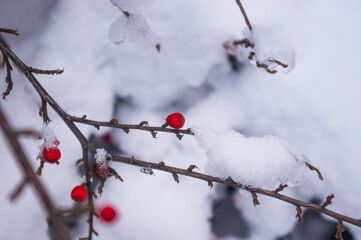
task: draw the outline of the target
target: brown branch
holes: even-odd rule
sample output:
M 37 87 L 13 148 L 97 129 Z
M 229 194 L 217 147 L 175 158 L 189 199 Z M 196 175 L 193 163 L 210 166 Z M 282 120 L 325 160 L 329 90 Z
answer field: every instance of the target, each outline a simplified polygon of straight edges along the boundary
M 22 129 L 20 130 L 15 130 L 14 133 L 17 137 L 23 136 L 35 138 L 33 139 L 41 139 L 42 137 L 40 133 L 34 130 L 30 129 Z
M 15 35 L 19 35 L 19 32 L 17 30 L 2 28 L 0 28 L 0 32 L 11 34 Z
M 14 190 L 10 195 L 10 197 L 9 197 L 11 202 L 12 202 L 17 199 L 24 188 L 28 182 L 27 178 L 25 178 L 19 183 L 21 184 L 18 184 Z
M 3 60 L 5 64 L 6 68 L 7 76 L 6 74 L 5 82 L 7 83 L 7 87 L 5 91 L 2 95 L 2 99 L 4 99 L 5 101 L 6 98 L 10 93 L 13 87 L 13 82 L 11 76 L 11 72 L 13 69 L 9 61 L 8 57 L 5 53 L 4 51 L 1 51 L 3 55 Z
M 343 225 L 343 222 L 341 221 L 339 221 L 337 225 L 337 232 L 335 236 L 338 240 L 343 240 L 342 233 L 342 232 L 346 231 Z
M 41 100 L 42 104 L 39 111 L 39 115 L 43 118 L 43 123 L 47 123 L 46 124 L 50 122 L 51 121 L 48 115 L 47 106 L 47 104 L 45 100 L 43 99 Z
M 39 199 L 46 210 L 49 217 L 50 224 L 54 230 L 55 234 L 59 239 L 70 240 L 71 238 L 67 229 L 63 223 L 58 213 L 58 210 L 56 209 L 46 191 L 35 174 L 30 163 L 25 154 L 17 139 L 15 134 L 3 113 L 0 106 L 0 125 L 5 136 L 9 144 L 15 158 L 28 182 L 32 184 L 34 187 Z
M 246 23 L 250 31 L 252 31 L 252 27 L 250 22 L 245 11 L 245 9 L 244 9 L 242 4 L 240 0 L 236 0 L 236 2 L 240 9 Z
M 303 222 L 303 218 L 302 215 L 303 217 L 303 212 L 300 206 L 298 204 L 296 207 L 297 212 L 296 216 L 298 219 L 298 223 L 302 223 Z
M 319 169 L 315 167 L 309 163 L 305 162 L 307 163 L 305 163 L 308 168 L 312 171 L 316 171 L 320 180 L 323 180 L 323 177 Z
M 287 202 L 295 206 L 301 206 L 309 209 L 329 216 L 337 220 L 341 220 L 357 226 L 361 228 L 361 220 L 352 218 L 332 211 L 315 204 L 292 198 L 272 191 L 259 188 L 252 188 L 251 186 L 247 186 L 234 182 L 231 178 L 225 179 L 191 171 L 187 169 L 182 169 L 168 166 L 161 164 L 143 161 L 136 159 L 132 159 L 127 157 L 117 156 L 112 156 L 112 161 L 119 162 L 141 167 L 148 165 L 153 169 L 168 172 L 172 174 L 182 175 L 191 177 L 205 181 L 209 183 L 211 182 L 215 182 L 228 185 L 248 191 L 278 199 L 282 201 Z
M 40 74 L 47 74 L 49 75 L 60 74 L 64 72 L 65 71 L 60 69 L 50 70 L 43 70 L 35 68 L 29 67 L 28 66 L 28 70 L 33 73 Z
M 129 129 L 133 129 L 147 131 L 152 133 L 153 132 L 165 132 L 177 134 L 183 133 L 182 134 L 194 135 L 194 133 L 190 130 L 192 129 L 178 129 L 180 130 L 167 128 L 160 127 L 143 125 L 139 124 L 121 124 L 113 122 L 109 122 L 91 120 L 72 116 L 71 121 L 80 123 L 97 127 L 98 126 L 122 129 L 123 130 L 129 133 Z

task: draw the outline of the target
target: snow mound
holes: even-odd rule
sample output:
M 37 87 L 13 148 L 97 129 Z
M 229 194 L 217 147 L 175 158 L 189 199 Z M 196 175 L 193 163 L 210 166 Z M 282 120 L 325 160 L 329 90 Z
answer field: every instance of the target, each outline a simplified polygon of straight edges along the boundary
M 139 14 L 130 14 L 128 17 L 124 15 L 119 16 L 119 17 L 116 21 L 112 23 L 109 29 L 109 38 L 116 44 L 120 44 L 124 42 L 132 42 L 140 45 L 146 48 L 153 47 L 160 42 L 160 38 L 152 32 L 150 27 L 147 23 L 143 16 Z
M 307 168 L 305 164 L 306 158 L 298 152 L 298 150 L 288 144 L 284 141 L 273 136 L 257 137 L 252 137 L 248 138 L 241 134 L 232 130 L 224 132 L 217 131 L 204 127 L 195 126 L 191 129 L 195 133 L 195 137 L 201 147 L 206 151 L 207 161 L 205 165 L 205 171 L 209 174 L 225 179 L 230 177 L 237 182 L 245 185 L 273 190 L 281 184 L 286 184 L 291 187 L 301 184 L 304 180 L 305 172 Z
M 96 149 L 95 160 L 96 158 L 96 163 L 100 164 L 105 163 L 107 156 L 107 151 L 103 148 L 101 149 Z
M 296 57 L 296 53 L 292 45 L 287 38 L 283 30 L 280 26 L 265 26 L 257 24 L 253 26 L 252 33 L 248 29 L 244 31 L 244 35 L 254 44 L 253 52 L 255 52 L 254 60 L 261 64 L 268 64 L 270 69 L 276 69 L 279 65 L 272 60 L 277 60 L 283 63 L 288 65 L 287 72 L 290 72 L 295 67 Z

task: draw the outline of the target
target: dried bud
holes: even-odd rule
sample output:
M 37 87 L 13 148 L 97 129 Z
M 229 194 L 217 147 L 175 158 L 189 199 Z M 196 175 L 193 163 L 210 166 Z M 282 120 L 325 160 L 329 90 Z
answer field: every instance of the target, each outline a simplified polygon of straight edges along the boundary
M 95 176 L 100 179 L 106 179 L 110 177 L 112 175 L 109 167 L 106 162 L 100 162 L 102 163 L 97 163 L 93 165 L 92 171 Z

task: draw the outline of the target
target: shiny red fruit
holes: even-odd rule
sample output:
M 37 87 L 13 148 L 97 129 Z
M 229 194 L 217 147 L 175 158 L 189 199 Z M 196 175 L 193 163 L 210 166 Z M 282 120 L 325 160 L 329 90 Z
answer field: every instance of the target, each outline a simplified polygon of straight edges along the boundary
M 100 207 L 100 218 L 103 222 L 110 223 L 114 222 L 117 218 L 118 213 L 114 206 L 110 205 L 111 204 L 107 204 Z
M 185 122 L 185 120 L 184 116 L 180 113 L 172 113 L 174 114 L 170 114 L 166 119 L 166 122 L 169 126 L 173 128 L 178 129 L 182 128 Z
M 59 160 L 61 156 L 61 153 L 59 149 L 57 148 L 44 148 L 43 151 L 43 157 L 44 161 L 48 162 L 49 163 L 53 163 Z
M 81 185 L 77 185 L 79 186 L 74 187 L 71 193 L 71 197 L 74 201 L 79 202 L 83 202 L 86 198 L 87 194 L 86 189 Z

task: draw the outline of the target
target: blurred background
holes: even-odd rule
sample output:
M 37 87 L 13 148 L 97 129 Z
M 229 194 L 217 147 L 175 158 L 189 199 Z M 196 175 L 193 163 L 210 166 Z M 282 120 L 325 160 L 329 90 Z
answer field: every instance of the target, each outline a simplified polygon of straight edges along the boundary
M 162 125 L 167 114 L 180 111 L 186 118 L 185 129 L 194 125 L 204 125 L 220 130 L 236 130 L 247 136 L 274 135 L 297 147 L 324 174 L 324 181 L 320 182 L 313 172 L 307 173 L 307 181 L 301 186 L 285 189 L 283 194 L 320 204 L 331 192 L 336 196 L 330 209 L 355 218 L 359 218 L 361 193 L 357 188 L 361 182 L 360 168 L 361 113 L 359 109 L 361 87 L 359 65 L 361 35 L 359 26 L 361 5 L 360 1 L 328 1 L 244 0 L 243 4 L 252 24 L 281 27 L 296 54 L 296 67 L 288 73 L 279 68 L 276 74 L 270 74 L 249 63 L 246 52 L 239 47 L 236 58 L 230 57 L 222 46 L 224 42 L 242 39 L 248 31 L 238 7 L 234 1 L 200 0 L 169 0 L 139 1 L 139 5 L 147 4 L 145 8 L 130 8 L 134 13 L 144 18 L 149 28 L 143 35 L 155 37 L 134 41 L 115 42 L 108 29 L 124 15 L 110 1 L 0 0 L 0 27 L 18 29 L 20 36 L 2 35 L 14 51 L 27 65 L 43 69 L 64 69 L 64 73 L 57 76 L 36 76 L 49 93 L 69 114 L 79 116 L 86 114 L 88 119 L 107 121 L 114 117 L 120 122 L 136 124 L 146 119 L 151 125 Z M 260 239 L 265 240 L 297 239 L 331 240 L 336 232 L 336 223 L 328 217 L 305 211 L 304 223 L 298 225 L 294 206 L 259 195 L 260 206 L 254 207 L 250 195 L 219 184 L 210 190 L 206 183 L 181 176 L 179 185 L 175 183 L 171 174 L 155 171 L 155 177 L 141 173 L 137 167 L 111 163 L 124 180 L 123 184 L 114 179 L 107 180 L 103 194 L 96 204 L 110 202 L 117 206 L 120 216 L 119 222 L 111 226 L 105 226 L 97 222 L 94 227 L 100 234 L 99 239 Z M 168 165 L 184 168 L 195 163 L 203 173 L 206 155 L 192 136 L 185 136 L 181 142 L 173 134 L 159 133 L 156 140 L 147 132 L 132 131 L 127 135 L 123 131 L 79 125 L 80 129 L 99 147 L 152 162 L 164 161 Z M 29 186 L 14 203 L 10 203 L 8 196 L 22 177 L 1 134 L 0 149 L 3 165 L 0 169 L 1 239 L 50 239 L 44 210 Z M 59 165 L 45 165 L 41 179 L 54 202 L 60 209 L 68 209 L 74 206 L 69 192 L 82 182 L 82 175 L 74 165 L 81 155 L 81 148 L 76 139 L 53 111 L 49 110 L 51 125 L 59 139 L 62 156 Z M 14 126 L 21 128 L 42 129 L 42 120 L 38 115 L 40 99 L 24 77 L 16 69 L 13 73 L 14 88 L 7 100 L 0 103 Z M 21 141 L 35 169 L 40 165 L 36 158 L 42 141 L 25 138 Z M 87 231 L 86 216 L 66 220 L 75 238 L 84 236 Z M 361 239 L 361 229 L 345 224 L 344 239 Z M 5 91 L 5 71 L 0 72 L 0 90 Z M 152 44 L 154 39 L 161 43 L 159 54 Z

